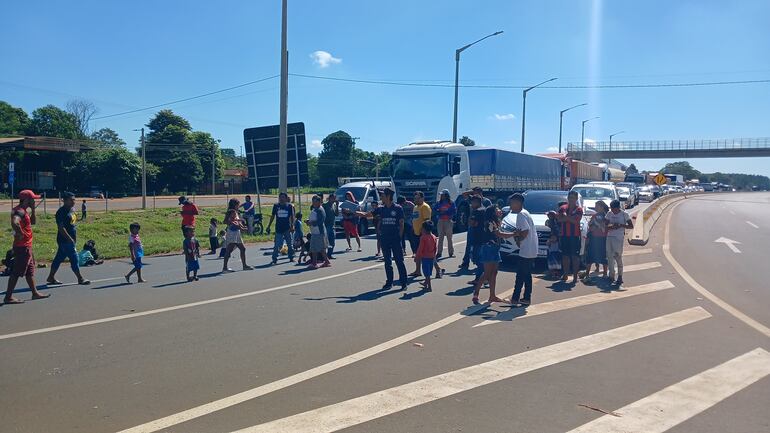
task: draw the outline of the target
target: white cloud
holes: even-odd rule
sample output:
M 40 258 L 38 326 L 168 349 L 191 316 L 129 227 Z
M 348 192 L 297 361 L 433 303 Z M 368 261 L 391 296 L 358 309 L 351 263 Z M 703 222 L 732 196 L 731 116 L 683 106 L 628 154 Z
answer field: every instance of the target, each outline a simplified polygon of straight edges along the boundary
M 548 147 L 545 149 L 549 152 L 558 152 L 558 147 L 554 146 L 550 146 L 552 147 Z
M 496 120 L 504 121 L 507 120 L 512 120 L 515 118 L 514 114 L 510 113 L 506 114 L 499 114 L 495 113 L 492 117 Z
M 596 140 L 586 137 L 584 139 L 584 143 L 587 143 L 592 144 L 596 143 Z
M 517 141 L 515 140 L 508 140 L 503 142 L 505 143 L 503 144 L 509 145 L 513 145 L 517 144 Z
M 334 64 L 338 64 L 342 62 L 342 58 L 336 58 L 330 53 L 326 51 L 319 50 L 314 52 L 310 54 L 310 57 L 316 65 L 317 65 L 321 68 L 326 68 Z
M 321 142 L 321 140 L 315 139 L 313 141 L 312 139 L 309 147 L 312 149 L 321 149 L 323 146 Z

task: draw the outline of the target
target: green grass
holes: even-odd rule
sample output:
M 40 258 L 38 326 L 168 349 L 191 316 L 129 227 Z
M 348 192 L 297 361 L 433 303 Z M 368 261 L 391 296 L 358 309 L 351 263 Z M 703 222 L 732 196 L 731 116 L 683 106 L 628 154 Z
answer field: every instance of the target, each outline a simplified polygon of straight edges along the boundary
M 150 255 L 181 251 L 183 238 L 181 231 L 181 219 L 178 209 L 168 209 L 125 211 L 113 211 L 106 213 L 90 213 L 85 222 L 78 221 L 77 249 L 81 249 L 86 240 L 92 239 L 96 241 L 97 251 L 106 258 L 129 257 L 128 244 L 129 224 L 137 221 L 141 226 L 140 234 L 146 255 Z M 33 250 L 36 260 L 43 262 L 51 262 L 56 252 L 56 235 L 57 229 L 53 214 L 46 215 L 37 214 L 37 224 L 33 226 L 34 236 Z M 196 222 L 196 236 L 199 240 L 204 251 L 208 251 L 208 227 L 211 218 L 216 218 L 219 223 L 219 231 L 224 228 L 221 222 L 224 216 L 224 208 L 200 208 L 200 214 Z M 0 233 L 1 256 L 11 247 L 12 239 L 9 218 L 6 214 L 7 225 Z M 244 242 L 249 243 L 271 240 L 273 236 L 264 234 L 255 236 L 243 235 Z M 263 214 L 263 225 L 267 224 L 270 214 Z M 306 219 L 307 207 L 303 205 L 303 219 Z M 264 212 L 270 212 L 270 208 L 266 208 Z

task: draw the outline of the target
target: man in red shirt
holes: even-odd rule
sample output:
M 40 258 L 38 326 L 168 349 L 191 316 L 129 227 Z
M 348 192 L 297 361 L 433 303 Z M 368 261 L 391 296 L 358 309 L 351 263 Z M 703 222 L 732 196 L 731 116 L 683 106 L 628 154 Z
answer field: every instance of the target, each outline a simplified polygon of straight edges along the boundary
M 194 203 L 190 202 L 186 196 L 181 196 L 178 198 L 179 204 L 182 208 L 180 213 L 182 217 L 181 230 L 182 228 L 182 235 L 184 236 L 186 226 L 195 227 L 195 223 L 196 217 L 199 213 L 199 209 Z
M 32 251 L 33 234 L 32 227 L 36 222 L 35 207 L 35 200 L 41 197 L 30 190 L 21 190 L 19 194 L 19 205 L 13 208 L 11 214 L 11 225 L 14 236 L 13 246 L 14 262 L 4 299 L 4 304 L 19 304 L 25 302 L 12 296 L 19 277 L 24 276 L 32 293 L 32 300 L 47 298 L 49 294 L 41 294 L 37 289 L 34 277 L 35 263 Z M 29 207 L 31 209 L 30 213 L 26 212 Z
M 570 263 L 573 276 L 572 284 L 576 284 L 580 265 L 581 235 L 581 230 L 580 226 L 583 215 L 583 211 L 582 207 L 578 205 L 578 194 L 575 190 L 568 193 L 568 203 L 560 207 L 557 220 L 560 224 L 560 247 L 562 254 L 562 264 L 563 272 L 562 281 L 567 281 L 570 269 Z

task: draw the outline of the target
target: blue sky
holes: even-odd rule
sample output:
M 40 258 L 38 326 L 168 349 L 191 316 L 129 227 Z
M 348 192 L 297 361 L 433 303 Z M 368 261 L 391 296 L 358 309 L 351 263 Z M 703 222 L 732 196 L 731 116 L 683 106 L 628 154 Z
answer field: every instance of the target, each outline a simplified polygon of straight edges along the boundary
M 557 85 L 668 83 L 770 79 L 770 2 L 764 0 L 586 1 L 437 1 L 289 0 L 290 72 L 343 78 L 452 84 L 454 75 L 454 49 L 500 29 L 506 32 L 463 52 L 460 77 L 463 84 L 531 85 L 555 76 Z M 0 54 L 0 99 L 30 111 L 49 102 L 61 106 L 74 96 L 93 100 L 103 116 L 187 97 L 274 75 L 279 73 L 280 1 L 152 1 L 110 2 L 89 0 L 74 2 L 43 1 L 3 3 Z M 586 101 L 590 105 L 565 114 L 564 142 L 580 140 L 580 121 L 597 115 L 601 118 L 588 124 L 586 136 L 602 142 L 615 131 L 628 131 L 614 140 L 770 137 L 770 84 L 707 87 L 647 89 L 536 89 L 528 94 L 526 151 L 545 152 L 558 144 L 558 111 Z M 402 87 L 334 82 L 291 77 L 289 91 L 289 120 L 305 122 L 309 139 L 319 141 L 327 134 L 342 128 L 358 139 L 359 148 L 375 151 L 390 150 L 416 139 L 451 138 L 453 89 L 446 87 Z M 168 106 L 191 121 L 194 128 L 211 132 L 225 146 L 241 150 L 243 128 L 278 123 L 279 81 L 275 79 L 208 97 Z M 479 144 L 518 150 L 520 137 L 521 90 L 464 88 L 460 93 L 459 135 L 470 135 Z M 770 158 L 694 159 L 690 162 L 701 171 L 745 172 L 770 175 Z M 130 144 L 139 138 L 137 131 L 157 109 L 93 122 L 92 128 L 112 127 Z M 639 160 L 638 168 L 658 169 L 665 161 Z

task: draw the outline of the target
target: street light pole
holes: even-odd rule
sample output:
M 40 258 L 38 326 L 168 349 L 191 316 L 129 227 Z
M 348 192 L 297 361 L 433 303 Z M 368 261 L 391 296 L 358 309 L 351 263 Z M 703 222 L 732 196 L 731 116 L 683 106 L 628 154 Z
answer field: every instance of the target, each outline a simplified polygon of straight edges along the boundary
M 611 153 L 612 149 L 612 138 L 615 136 L 627 132 L 625 131 L 620 131 L 609 135 L 609 153 Z M 611 160 L 611 157 L 610 158 Z
M 581 132 L 581 159 L 585 158 L 584 154 L 585 152 L 585 141 L 584 137 L 585 125 L 588 122 L 592 120 L 598 119 L 599 117 L 598 116 L 593 118 L 587 119 L 582 121 Z
M 587 103 L 583 103 L 583 104 L 576 105 L 560 111 L 559 135 L 559 137 L 558 153 L 562 153 L 562 133 L 563 117 L 564 113 L 572 109 L 583 106 L 587 105 Z
M 287 176 L 288 172 L 287 168 L 288 150 L 287 142 L 288 138 L 287 123 L 288 78 L 288 62 L 287 39 L 287 0 L 282 0 L 282 16 L 281 39 L 281 57 L 280 80 L 280 114 L 279 137 L 279 161 L 278 180 L 279 192 L 287 192 L 288 182 Z
M 456 64 L 454 89 L 453 134 L 452 142 L 457 142 L 457 129 L 458 107 L 459 85 L 459 71 L 460 55 L 463 51 L 476 44 L 486 39 L 503 33 L 503 31 L 498 31 L 462 47 L 456 50 L 455 55 Z
M 536 85 L 526 89 L 522 92 L 523 98 L 522 118 L 521 137 L 521 153 L 524 153 L 525 145 L 525 128 L 526 106 L 526 96 L 529 91 L 542 85 L 553 81 L 558 79 L 556 78 L 552 78 L 542 82 Z
M 146 176 L 146 148 L 144 128 L 139 129 L 135 129 L 132 131 L 141 131 L 141 160 L 142 158 L 141 167 L 142 172 L 141 175 L 142 204 L 142 209 L 146 209 L 146 197 L 147 193 Z

